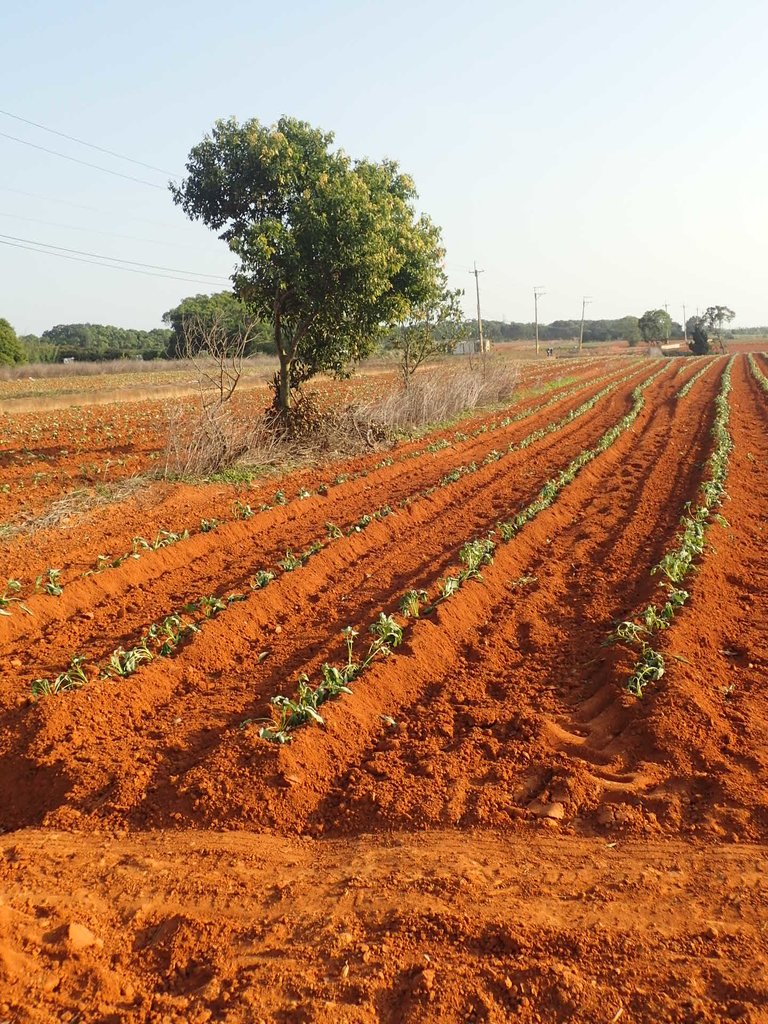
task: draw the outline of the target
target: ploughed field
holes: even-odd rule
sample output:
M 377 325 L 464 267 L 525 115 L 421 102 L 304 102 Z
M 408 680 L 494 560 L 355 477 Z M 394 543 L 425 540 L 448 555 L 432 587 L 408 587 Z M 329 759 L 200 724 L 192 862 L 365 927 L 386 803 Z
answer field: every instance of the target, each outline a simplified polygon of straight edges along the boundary
M 16 533 L 0 548 L 0 578 L 20 581 L 0 603 L 0 1017 L 0 1021 L 553 1022 L 768 1021 L 766 598 L 768 486 L 768 361 L 741 355 L 698 360 L 613 359 L 526 369 L 516 401 L 390 449 L 242 487 L 157 484 L 51 529 Z

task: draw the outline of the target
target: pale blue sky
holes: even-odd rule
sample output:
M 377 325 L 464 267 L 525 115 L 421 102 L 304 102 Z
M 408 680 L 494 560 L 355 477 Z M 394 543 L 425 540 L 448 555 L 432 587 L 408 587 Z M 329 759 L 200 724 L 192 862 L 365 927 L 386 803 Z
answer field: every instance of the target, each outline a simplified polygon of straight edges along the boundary
M 610 318 L 669 303 L 674 316 L 717 302 L 733 306 L 740 324 L 767 323 L 768 5 L 764 0 L 599 0 L 460 4 L 435 0 L 271 4 L 240 0 L 137 0 L 133 3 L 31 0 L 22 5 L 4 4 L 0 20 L 0 108 L 175 173 L 183 171 L 186 154 L 219 116 L 256 117 L 269 124 L 285 112 L 335 132 L 339 144 L 353 156 L 393 157 L 416 179 L 421 206 L 443 228 L 452 282 L 467 289 L 467 311 L 473 310 L 471 261 L 482 267 L 483 313 L 490 318 L 530 320 L 533 285 L 544 286 L 541 319 L 577 317 L 584 293 L 594 296 L 589 315 Z M 0 136 L 0 234 L 226 278 L 233 267 L 227 248 L 204 228 L 188 224 L 166 192 L 73 164 Z M 162 313 L 186 295 L 228 286 L 226 280 L 203 284 L 124 273 L 0 245 L 0 312 L 21 332 L 40 332 L 55 323 L 89 321 L 149 328 L 160 325 Z M 0 131 L 164 186 L 166 178 L 0 116 Z

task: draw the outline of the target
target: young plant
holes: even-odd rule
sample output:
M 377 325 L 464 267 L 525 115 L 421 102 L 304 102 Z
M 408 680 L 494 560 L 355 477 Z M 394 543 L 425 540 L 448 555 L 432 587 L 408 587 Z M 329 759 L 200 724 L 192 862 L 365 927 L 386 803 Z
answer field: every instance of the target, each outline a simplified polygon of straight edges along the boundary
M 48 596 L 59 596 L 63 593 L 63 588 L 60 581 L 61 574 L 61 570 L 57 569 L 49 568 L 45 574 L 41 574 L 36 578 L 35 587 L 36 591 L 42 588 Z
M 72 656 L 69 667 L 52 681 L 46 678 L 35 679 L 31 685 L 31 692 L 33 697 L 49 696 L 78 689 L 87 683 L 88 679 L 82 668 L 85 658 L 81 656 Z
M 428 596 L 425 590 L 415 590 L 413 589 L 406 592 L 401 599 L 399 607 L 400 612 L 405 616 L 414 618 L 418 618 L 422 607 L 428 605 Z
M 132 675 L 142 663 L 153 661 L 154 655 L 148 646 L 146 636 L 133 648 L 126 650 L 121 647 L 112 652 L 108 665 L 102 674 L 105 679 L 111 676 L 126 677 Z
M 656 682 L 662 678 L 665 668 L 664 659 L 661 653 L 646 645 L 643 649 L 641 655 L 627 684 L 627 688 L 630 693 L 639 698 L 643 696 L 645 689 L 649 683 Z
M 17 604 L 22 610 L 31 615 L 32 613 L 17 595 L 21 590 L 21 582 L 15 579 L 8 579 L 1 595 L 0 593 L 0 615 L 10 616 L 11 612 L 7 610 L 13 603 Z
M 251 583 L 251 589 L 255 590 L 264 588 L 275 578 L 275 574 L 267 570 L 260 569 L 256 573 Z
M 278 566 L 285 572 L 291 572 L 299 568 L 303 565 L 303 560 L 293 555 L 292 551 L 288 549 L 284 558 L 278 561 Z
M 250 518 L 255 514 L 254 511 L 249 504 L 245 504 L 236 499 L 233 505 L 233 511 L 236 518 L 246 520 Z

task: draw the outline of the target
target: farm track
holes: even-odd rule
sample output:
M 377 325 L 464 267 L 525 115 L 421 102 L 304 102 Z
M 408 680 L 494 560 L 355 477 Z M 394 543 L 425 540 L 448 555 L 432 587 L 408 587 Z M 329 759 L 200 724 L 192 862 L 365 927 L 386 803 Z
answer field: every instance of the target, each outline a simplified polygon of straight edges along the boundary
M 229 522 L 208 533 L 198 533 L 172 546 L 124 562 L 118 570 L 109 570 L 68 584 L 60 597 L 39 596 L 26 602 L 33 615 L 17 614 L 0 622 L 0 657 L 35 639 L 27 663 L 31 677 L 55 673 L 74 651 L 97 659 L 121 644 L 127 647 L 149 623 L 172 612 L 190 600 L 209 593 L 223 594 L 248 588 L 248 580 L 258 569 L 273 567 L 289 548 L 299 553 L 326 536 L 325 524 L 330 521 L 346 530 L 363 515 L 412 496 L 437 483 L 454 467 L 481 459 L 498 444 L 501 448 L 559 417 L 602 386 L 585 383 L 583 395 L 570 396 L 532 416 L 433 453 L 428 451 L 414 459 L 399 458 L 393 465 L 375 470 L 371 475 L 330 488 L 327 496 L 316 495 L 259 513 L 250 520 Z M 499 479 L 511 465 L 508 456 L 489 475 Z M 553 435 L 538 444 L 553 444 Z
M 37 799 L 56 805 L 69 782 L 54 765 L 69 754 L 82 764 L 61 814 L 64 821 L 74 808 L 99 815 L 129 814 L 133 825 L 189 817 L 199 820 L 213 780 L 198 782 L 196 776 L 213 770 L 206 759 L 208 750 L 215 759 L 224 733 L 227 760 L 242 754 L 242 732 L 231 728 L 264 708 L 267 696 L 292 684 L 295 673 L 338 655 L 340 629 L 347 624 L 365 624 L 409 587 L 430 584 L 449 566 L 462 539 L 484 532 L 499 518 L 532 500 L 545 480 L 619 418 L 626 409 L 632 382 L 623 385 L 586 415 L 544 441 L 512 456 L 530 474 L 513 481 L 495 463 L 353 537 L 336 543 L 311 560 L 305 568 L 287 575 L 206 625 L 177 658 L 155 662 L 124 681 L 90 685 L 78 693 L 40 702 L 35 708 L 10 708 L 5 717 L 16 739 L 5 763 L 17 789 L 0 787 L 9 809 L 16 801 L 27 807 Z M 18 759 L 46 765 L 60 785 L 57 792 L 19 791 Z M 128 740 L 135 761 L 125 773 L 116 765 L 124 754 L 107 755 L 113 743 L 124 750 Z M 672 375 L 667 373 L 655 384 L 669 400 L 677 387 Z M 449 531 L 440 528 L 452 509 L 461 513 L 461 529 Z M 274 753 L 259 742 L 252 753 L 257 762 L 271 759 Z M 265 662 L 258 664 L 258 652 L 268 653 Z
M 765 1024 L 768 993 L 764 960 L 767 853 L 750 845 L 715 848 L 681 841 L 628 841 L 607 848 L 605 841 L 524 832 L 508 836 L 446 830 L 402 836 L 315 841 L 232 832 L 178 831 L 123 836 L 56 833 L 27 831 L 0 839 L 0 885 L 6 893 L 0 954 L 7 966 L 0 1007 L 17 1024 L 87 1021 L 119 1024 L 427 1024 L 626 1024 Z M 65 939 L 72 920 L 93 929 L 99 943 L 72 954 Z

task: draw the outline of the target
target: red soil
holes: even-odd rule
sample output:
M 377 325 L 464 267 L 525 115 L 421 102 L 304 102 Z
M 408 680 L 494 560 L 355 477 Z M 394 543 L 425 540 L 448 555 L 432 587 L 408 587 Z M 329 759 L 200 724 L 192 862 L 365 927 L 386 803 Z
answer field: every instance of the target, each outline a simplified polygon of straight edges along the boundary
M 197 407 L 195 396 L 174 401 L 166 398 L 93 406 L 93 394 L 70 395 L 66 409 L 12 412 L 12 405 L 0 403 L 0 523 L 16 524 L 21 517 L 42 513 L 62 497 L 91 495 L 98 486 L 113 485 L 140 474 L 156 472 L 163 464 L 168 434 L 175 420 Z M 380 372 L 344 382 L 318 380 L 309 387 L 320 403 L 337 404 L 352 400 L 365 401 L 375 398 L 394 383 L 393 371 Z M 594 371 L 595 361 L 570 362 L 538 363 L 521 370 L 521 388 L 526 388 L 563 375 L 581 376 Z M 246 389 L 236 397 L 239 408 L 261 413 L 268 397 L 264 387 Z
M 680 515 L 701 481 L 723 358 L 679 401 L 674 394 L 698 367 L 670 365 L 649 388 L 638 420 L 508 544 L 497 546 L 493 563 L 432 615 L 407 625 L 405 644 L 358 679 L 353 693 L 323 707 L 326 726 L 301 728 L 287 748 L 267 744 L 247 721 L 266 717 L 270 695 L 295 692 L 297 674 L 343 658 L 342 627 L 365 627 L 411 587 L 430 589 L 457 565 L 458 547 L 532 501 L 544 483 L 629 410 L 631 389 L 655 369 L 647 363 L 586 414 L 521 451 L 481 466 L 485 455 L 555 420 L 601 386 L 596 384 L 519 423 L 373 470 L 382 453 L 352 463 L 370 474 L 243 522 L 234 522 L 88 579 L 73 578 L 83 563 L 64 539 L 61 564 L 72 573 L 61 598 L 34 597 L 28 615 L 0 620 L 0 825 L 12 832 L 0 845 L 0 1021 L 195 1021 L 356 1022 L 703 1022 L 768 1020 L 768 960 L 765 949 L 768 729 L 765 676 L 768 402 L 739 356 L 733 370 L 728 527 L 711 527 L 711 548 L 688 585 L 693 597 L 661 640 L 668 671 L 640 702 L 625 693 L 628 658 L 602 645 L 614 622 L 642 609 L 658 585 L 650 570 L 670 544 Z M 395 514 L 325 548 L 306 563 L 212 620 L 173 658 L 159 659 L 119 682 L 93 680 L 80 691 L 29 703 L 29 679 L 62 670 L 75 650 L 93 663 L 193 596 L 242 589 L 254 571 L 322 536 L 327 519 L 345 525 L 387 502 Z M 111 534 L 93 517 L 94 538 L 125 540 L 139 511 L 129 506 Z M 479 471 L 396 508 L 473 459 Z M 176 510 L 212 511 L 185 488 Z M 290 491 L 324 478 L 309 472 L 291 480 Z M 44 538 L 36 558 L 56 551 L 54 538 Z

